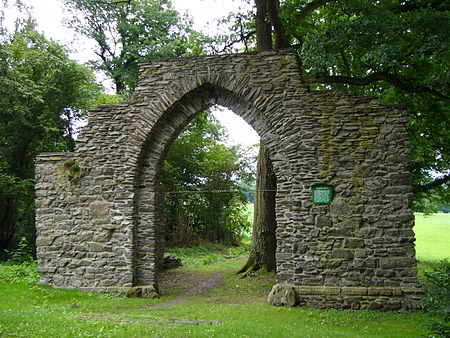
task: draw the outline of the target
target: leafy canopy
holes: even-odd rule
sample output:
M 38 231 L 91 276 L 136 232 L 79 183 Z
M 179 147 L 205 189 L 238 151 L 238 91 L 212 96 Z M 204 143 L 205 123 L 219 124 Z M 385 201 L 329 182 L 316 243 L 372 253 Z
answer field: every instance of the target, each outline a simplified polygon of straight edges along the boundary
M 96 68 L 103 71 L 114 81 L 117 93 L 122 93 L 127 90 L 132 90 L 137 85 L 138 71 L 138 61 L 145 59 L 179 56 L 185 54 L 189 43 L 187 36 L 187 23 L 172 6 L 171 1 L 167 0 L 98 1 L 86 0 L 63 0 L 69 11 L 73 14 L 73 18 L 68 21 L 68 25 L 73 28 L 79 33 L 94 40 L 97 46 L 95 52 L 100 60 L 92 62 Z
M 415 190 L 415 204 L 418 211 L 423 211 L 425 204 L 435 210 L 438 204 L 450 203 L 450 104 L 449 68 L 450 52 L 450 27 L 449 2 L 441 0 L 417 0 L 413 1 L 385 0 L 374 1 L 368 0 L 254 0 L 255 6 L 253 13 L 229 17 L 234 24 L 228 40 L 230 47 L 237 38 L 244 39 L 250 44 L 254 42 L 254 34 L 258 32 L 258 25 L 269 25 L 268 46 L 289 47 L 298 49 L 302 79 L 314 90 L 338 89 L 357 95 L 375 95 L 384 103 L 405 105 L 410 115 L 410 125 L 412 145 L 412 159 L 413 183 Z M 263 18 L 241 24 L 244 17 Z
M 72 151 L 74 144 L 73 134 L 75 121 L 83 117 L 96 99 L 99 89 L 95 82 L 91 70 L 70 60 L 65 49 L 54 41 L 48 40 L 41 34 L 36 31 L 31 21 L 13 34 L 3 36 L 4 43 L 0 45 L 0 136 L 0 225 L 0 250 L 8 246 L 16 229 L 32 233 L 33 219 L 34 162 L 37 154 L 46 151 Z
M 241 234 L 251 226 L 247 218 L 246 211 L 247 199 L 242 192 L 244 186 L 250 184 L 253 180 L 251 165 L 251 159 L 242 156 L 242 149 L 235 146 L 228 146 L 222 142 L 226 137 L 224 129 L 211 113 L 207 111 L 199 114 L 182 132 L 172 146 L 164 162 L 164 167 L 162 179 L 166 193 L 166 215 L 167 239 L 173 244 L 184 244 L 200 239 L 204 239 L 215 242 L 235 243 Z

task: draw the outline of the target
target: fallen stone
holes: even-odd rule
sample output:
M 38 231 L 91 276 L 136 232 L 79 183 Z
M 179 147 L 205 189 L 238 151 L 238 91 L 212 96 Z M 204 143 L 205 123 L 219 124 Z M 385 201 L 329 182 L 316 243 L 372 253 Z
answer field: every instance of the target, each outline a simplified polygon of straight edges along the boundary
M 139 287 L 133 287 L 127 290 L 126 295 L 127 298 L 145 298 L 150 299 L 159 298 L 159 296 L 155 289 L 151 286 L 141 286 Z
M 274 285 L 268 297 L 268 303 L 275 306 L 287 306 L 292 307 L 297 305 L 298 301 L 296 292 L 294 286 L 289 284 L 278 284 Z

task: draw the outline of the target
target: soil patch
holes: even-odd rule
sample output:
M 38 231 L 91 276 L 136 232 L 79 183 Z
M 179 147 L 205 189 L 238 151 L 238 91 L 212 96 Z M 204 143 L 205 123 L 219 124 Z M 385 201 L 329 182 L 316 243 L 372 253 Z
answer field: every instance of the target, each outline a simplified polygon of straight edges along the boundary
M 218 287 L 222 281 L 225 271 L 221 271 L 211 274 L 193 274 L 179 273 L 175 271 L 165 271 L 160 277 L 160 288 L 164 297 L 165 290 L 174 290 L 180 291 L 180 295 L 175 299 L 166 302 L 154 304 L 151 306 L 164 307 L 171 306 L 176 304 L 185 303 L 186 298 L 199 295 L 208 296 L 214 288 Z

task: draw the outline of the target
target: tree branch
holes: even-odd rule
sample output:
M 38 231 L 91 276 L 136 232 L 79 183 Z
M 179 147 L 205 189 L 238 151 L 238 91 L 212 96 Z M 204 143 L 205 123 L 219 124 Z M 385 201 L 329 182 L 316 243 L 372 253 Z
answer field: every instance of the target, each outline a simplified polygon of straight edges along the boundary
M 429 7 L 437 11 L 444 11 L 449 9 L 446 0 L 436 0 L 432 2 L 431 3 L 427 1 L 424 3 L 420 3 L 418 4 L 415 2 L 410 1 L 406 2 L 402 5 L 396 7 L 393 11 L 395 13 L 404 13 L 408 12 Z
M 383 72 L 377 72 L 366 77 L 358 78 L 348 76 L 344 76 L 318 75 L 311 77 L 307 77 L 304 79 L 305 83 L 336 83 L 353 85 L 358 86 L 365 86 L 378 81 L 384 81 L 391 84 L 396 87 L 407 92 L 414 93 L 426 93 L 430 94 L 443 101 L 450 102 L 450 97 L 447 96 L 433 89 L 423 86 L 416 86 L 406 82 L 390 74 Z
M 244 44 L 246 44 L 245 41 L 246 41 L 252 36 L 256 34 L 256 30 L 247 32 L 247 34 L 243 34 L 241 31 L 240 37 L 238 39 L 232 40 L 225 44 L 223 48 L 221 50 L 213 49 L 218 53 L 222 53 L 227 52 L 229 48 L 231 48 L 234 44 L 244 42 Z
M 274 29 L 275 37 L 275 49 L 288 48 L 290 45 L 288 37 L 286 35 L 285 29 L 280 19 L 278 12 L 280 4 L 279 5 L 279 0 L 267 0 L 267 12 L 272 25 Z
M 435 180 L 431 182 L 426 184 L 420 185 L 414 187 L 414 192 L 417 193 L 421 193 L 426 192 L 430 190 L 438 187 L 449 182 L 450 182 L 450 174 L 447 174 L 442 177 Z
M 297 16 L 300 21 L 303 20 L 310 15 L 313 11 L 322 6 L 328 3 L 336 1 L 337 0 L 316 0 L 306 4 L 306 6 L 304 8 L 297 13 Z
M 99 4 L 107 5 L 111 6 L 119 4 L 130 4 L 132 0 L 120 0 L 109 2 L 107 1 L 97 0 L 93 2 Z

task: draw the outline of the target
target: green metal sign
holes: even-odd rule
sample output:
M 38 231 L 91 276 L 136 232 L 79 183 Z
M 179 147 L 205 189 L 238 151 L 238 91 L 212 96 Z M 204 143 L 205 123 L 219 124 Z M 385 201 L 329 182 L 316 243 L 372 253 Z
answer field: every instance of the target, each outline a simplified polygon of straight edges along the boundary
M 334 190 L 332 186 L 323 184 L 317 184 L 319 185 L 314 185 L 312 188 L 312 199 L 313 203 L 318 204 L 329 204 L 332 202 Z

